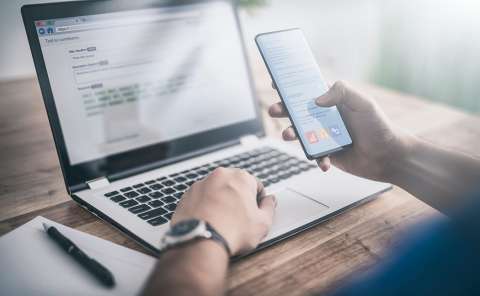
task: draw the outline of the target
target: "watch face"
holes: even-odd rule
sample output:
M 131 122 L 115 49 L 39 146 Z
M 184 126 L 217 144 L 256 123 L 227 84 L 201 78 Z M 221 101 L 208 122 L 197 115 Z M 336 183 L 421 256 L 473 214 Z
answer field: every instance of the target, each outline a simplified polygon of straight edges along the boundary
M 200 220 L 191 219 L 193 220 L 188 220 L 180 222 L 176 224 L 172 227 L 170 231 L 170 235 L 175 236 L 182 236 L 187 234 L 193 230 L 200 224 Z

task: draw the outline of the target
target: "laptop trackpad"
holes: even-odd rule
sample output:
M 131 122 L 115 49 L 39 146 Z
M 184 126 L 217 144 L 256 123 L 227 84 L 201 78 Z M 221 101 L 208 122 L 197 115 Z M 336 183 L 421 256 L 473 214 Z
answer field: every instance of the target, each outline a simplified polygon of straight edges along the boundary
M 274 220 L 272 228 L 269 234 L 265 240 L 269 239 L 301 226 L 307 222 L 313 221 L 312 217 L 320 218 L 320 213 L 328 209 L 329 207 L 317 201 L 308 198 L 308 197 L 287 188 L 274 194 L 277 200 L 277 208 L 276 208 Z

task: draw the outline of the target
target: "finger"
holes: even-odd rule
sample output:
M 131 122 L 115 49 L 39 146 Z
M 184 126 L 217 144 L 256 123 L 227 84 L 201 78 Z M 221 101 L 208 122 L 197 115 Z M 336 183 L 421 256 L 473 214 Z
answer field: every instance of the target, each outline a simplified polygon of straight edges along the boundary
M 331 161 L 329 157 L 324 157 L 322 158 L 317 160 L 317 163 L 320 169 L 324 172 L 328 171 L 330 169 L 331 165 Z
M 330 156 L 331 165 L 335 166 L 336 167 L 341 170 L 346 171 L 345 164 L 349 162 L 348 158 L 350 154 L 349 155 L 347 151 L 339 151 L 334 154 L 335 155 Z
M 254 192 L 253 196 L 257 199 L 257 203 L 259 204 L 261 198 L 266 195 L 264 186 L 262 182 L 256 177 L 248 172 L 248 171 L 241 169 L 236 169 L 239 174 L 242 174 L 239 176 L 242 176 L 246 178 L 249 188 L 252 188 Z
M 276 206 L 277 206 L 277 202 L 275 196 L 271 195 L 262 198 L 261 202 L 260 200 L 259 208 L 261 212 L 265 219 L 265 221 L 267 225 L 267 233 L 270 228 L 273 222 L 274 215 Z
M 277 89 L 275 83 L 272 81 L 271 85 L 274 90 L 276 90 Z
M 257 185 L 257 198 L 262 198 L 266 195 L 264 186 L 262 182 L 257 178 L 255 176 L 255 178 Z
M 245 196 L 257 198 L 263 191 L 264 190 L 263 185 L 257 178 L 246 170 L 245 169 L 235 168 L 230 168 L 231 173 L 233 174 L 232 177 L 239 182 L 242 182 L 243 186 L 246 190 L 248 189 L 249 194 L 246 194 Z
M 279 103 L 273 104 L 269 109 L 269 115 L 272 117 L 276 118 L 280 118 L 287 117 L 287 112 L 282 103 L 280 101 Z
M 293 141 L 297 140 L 297 136 L 293 127 L 289 127 L 283 131 L 282 136 L 285 141 Z

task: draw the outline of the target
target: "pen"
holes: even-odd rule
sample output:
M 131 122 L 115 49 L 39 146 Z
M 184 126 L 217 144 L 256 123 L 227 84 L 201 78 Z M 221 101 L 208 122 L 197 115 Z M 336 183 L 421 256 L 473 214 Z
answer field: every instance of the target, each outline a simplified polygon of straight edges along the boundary
M 43 227 L 50 238 L 51 238 L 63 249 L 71 256 L 81 265 L 96 277 L 100 281 L 106 286 L 111 287 L 115 285 L 114 277 L 110 271 L 98 262 L 90 257 L 81 250 L 71 241 L 66 237 L 59 232 L 55 227 L 47 225 L 46 223 L 43 223 Z

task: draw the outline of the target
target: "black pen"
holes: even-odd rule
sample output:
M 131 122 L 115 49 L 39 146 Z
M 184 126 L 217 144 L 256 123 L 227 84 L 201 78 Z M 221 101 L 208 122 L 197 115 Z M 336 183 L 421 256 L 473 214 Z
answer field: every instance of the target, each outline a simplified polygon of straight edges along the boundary
M 115 285 L 114 277 L 110 271 L 102 265 L 95 260 L 91 258 L 87 255 L 81 250 L 71 241 L 59 232 L 55 227 L 47 225 L 46 223 L 42 223 L 45 230 L 49 237 L 51 238 L 63 249 L 71 256 L 81 265 L 85 268 L 91 273 L 100 281 L 106 286 L 111 287 Z

